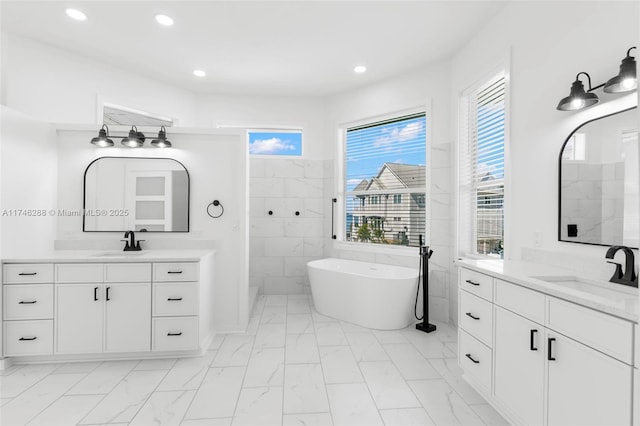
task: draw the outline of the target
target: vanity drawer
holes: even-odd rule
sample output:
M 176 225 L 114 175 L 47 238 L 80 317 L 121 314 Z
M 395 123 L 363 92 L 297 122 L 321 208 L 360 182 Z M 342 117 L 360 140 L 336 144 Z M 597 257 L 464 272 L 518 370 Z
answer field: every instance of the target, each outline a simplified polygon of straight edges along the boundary
M 53 264 L 3 264 L 3 280 L 5 284 L 22 283 L 49 283 L 53 282 Z
M 153 318 L 153 334 L 152 351 L 170 351 L 193 350 L 198 348 L 198 317 L 168 317 L 166 318 Z
M 198 282 L 174 283 L 162 283 L 154 283 L 153 290 L 153 316 L 177 316 L 198 315 Z
M 53 320 L 41 320 L 39 321 L 10 321 L 4 322 L 4 356 L 10 356 L 35 355 L 48 355 L 53 353 Z
M 3 304 L 4 320 L 10 320 L 45 319 L 53 319 L 53 284 L 22 284 L 20 285 L 7 285 L 3 286 Z
M 104 264 L 81 263 L 79 264 L 55 264 L 55 283 L 86 283 L 103 282 L 104 276 Z
M 191 263 L 154 263 L 153 268 L 153 278 L 154 282 L 198 281 L 199 269 L 199 262 L 193 262 Z
M 492 304 L 485 300 L 464 291 L 460 291 L 460 318 L 459 323 L 460 327 L 490 347 L 492 346 L 493 313 Z
M 591 347 L 631 365 L 633 361 L 633 324 L 625 320 L 553 297 L 547 297 L 548 302 L 547 327 Z
M 152 273 L 151 263 L 125 263 L 121 264 L 106 264 L 105 269 L 104 282 L 150 282 Z
M 460 268 L 459 273 L 459 288 L 474 294 L 489 301 L 493 301 L 493 277 L 477 272 L 463 268 Z
M 491 391 L 492 363 L 492 350 L 461 329 L 459 334 L 459 349 L 458 358 L 460 366 L 466 374 L 473 377 L 475 382 L 486 390 Z
M 495 303 L 500 306 L 540 324 L 544 324 L 545 300 L 544 294 L 525 288 L 521 286 L 497 279 L 495 281 Z

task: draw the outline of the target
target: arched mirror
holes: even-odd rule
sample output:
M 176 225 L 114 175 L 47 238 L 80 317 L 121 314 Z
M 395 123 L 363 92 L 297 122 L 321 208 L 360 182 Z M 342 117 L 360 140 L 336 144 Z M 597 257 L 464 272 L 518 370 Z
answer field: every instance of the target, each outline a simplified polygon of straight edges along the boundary
M 84 183 L 84 201 L 83 232 L 123 232 L 129 230 L 152 232 L 189 232 L 189 175 L 185 167 L 177 160 L 162 158 L 101 157 L 90 163 L 85 172 Z
M 598 118 L 582 124 L 569 135 L 561 149 L 559 161 L 559 219 L 558 240 L 563 241 L 599 245 L 622 245 L 637 248 L 640 229 L 639 201 L 638 118 L 637 107 Z

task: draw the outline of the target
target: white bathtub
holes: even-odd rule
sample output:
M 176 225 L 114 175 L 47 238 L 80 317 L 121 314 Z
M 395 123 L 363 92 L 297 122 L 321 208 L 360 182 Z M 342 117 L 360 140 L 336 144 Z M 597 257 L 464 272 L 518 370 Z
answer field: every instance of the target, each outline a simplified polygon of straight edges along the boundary
M 321 314 L 373 329 L 388 330 L 404 328 L 416 321 L 413 314 L 418 274 L 418 270 L 402 267 L 332 258 L 326 258 L 307 263 L 313 299 L 317 311 Z

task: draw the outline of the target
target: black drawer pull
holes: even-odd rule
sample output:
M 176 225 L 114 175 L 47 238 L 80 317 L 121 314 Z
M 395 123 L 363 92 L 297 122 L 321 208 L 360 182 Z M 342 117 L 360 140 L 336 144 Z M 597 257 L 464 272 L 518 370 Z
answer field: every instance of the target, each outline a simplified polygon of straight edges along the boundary
M 24 337 L 19 338 L 19 341 L 32 341 L 37 339 L 37 337 L 33 336 L 35 337 L 28 337 L 30 338 Z
M 166 300 L 171 301 L 182 301 L 182 297 L 178 297 L 180 298 L 169 298 Z
M 475 286 L 480 286 L 480 283 L 477 283 L 470 280 L 466 280 L 466 283 L 468 283 Z
M 182 334 L 182 332 L 174 333 L 169 332 L 168 334 L 167 332 L 167 336 L 181 336 Z
M 466 354 L 465 356 L 469 359 L 474 363 L 477 364 L 481 362 L 476 360 L 470 355 L 472 354 Z
M 533 351 L 537 351 L 538 349 L 538 348 L 534 346 L 534 343 L 535 333 L 539 332 L 538 331 L 537 329 L 531 329 L 530 332 L 530 350 Z
M 110 287 L 106 287 L 106 300 L 109 301 L 110 301 Z
M 180 271 L 169 271 L 166 273 L 171 274 L 181 274 L 182 272 L 182 270 L 178 270 Z
M 33 272 L 29 273 L 22 272 L 17 275 L 22 276 L 32 276 L 37 275 L 37 272 Z
M 479 320 L 480 318 L 475 316 L 469 312 L 468 311 L 465 315 L 475 320 Z
M 547 359 L 551 361 L 555 361 L 556 359 L 556 358 L 552 356 L 552 342 L 553 342 L 557 339 L 553 338 L 548 338 L 548 350 Z
M 94 301 L 98 301 L 97 292 L 99 287 L 94 287 Z
M 17 304 L 34 304 L 38 302 L 35 300 L 31 301 L 21 301 Z

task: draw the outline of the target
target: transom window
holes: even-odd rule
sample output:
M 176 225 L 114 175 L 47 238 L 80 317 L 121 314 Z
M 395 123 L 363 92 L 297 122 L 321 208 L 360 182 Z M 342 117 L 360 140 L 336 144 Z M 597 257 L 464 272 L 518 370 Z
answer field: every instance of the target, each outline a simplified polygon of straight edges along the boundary
M 252 130 L 248 132 L 249 144 L 249 154 L 253 156 L 302 156 L 302 131 L 264 131 Z
M 426 215 L 425 204 L 426 182 L 426 114 L 423 112 L 346 129 L 344 150 L 345 228 L 344 241 L 410 246 L 417 246 L 421 237 L 425 238 Z

